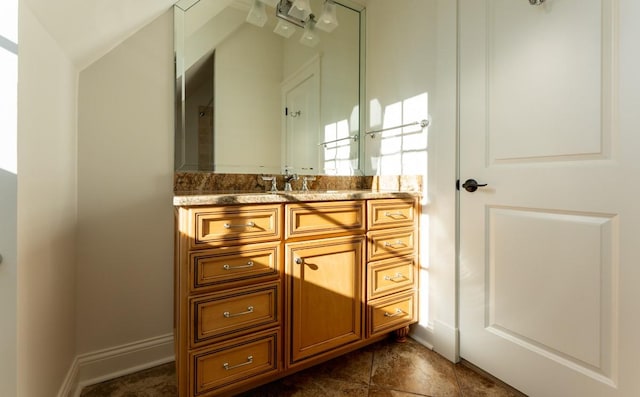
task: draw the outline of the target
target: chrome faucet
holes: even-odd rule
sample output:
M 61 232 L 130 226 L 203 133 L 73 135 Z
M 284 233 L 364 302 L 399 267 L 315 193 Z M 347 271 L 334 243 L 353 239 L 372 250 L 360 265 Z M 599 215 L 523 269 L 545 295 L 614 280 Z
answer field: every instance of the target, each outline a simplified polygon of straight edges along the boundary
M 271 181 L 271 187 L 270 191 L 273 192 L 277 192 L 276 177 L 274 176 L 262 176 L 262 180 L 265 181 Z
M 302 189 L 300 190 L 307 192 L 305 191 L 309 191 L 308 185 L 308 181 L 314 181 L 317 179 L 314 177 L 303 177 L 303 182 Z
M 298 178 L 297 174 L 290 174 L 287 172 L 284 177 L 284 181 L 285 183 L 284 187 L 284 191 L 292 191 L 291 181 L 296 180 L 298 180 Z

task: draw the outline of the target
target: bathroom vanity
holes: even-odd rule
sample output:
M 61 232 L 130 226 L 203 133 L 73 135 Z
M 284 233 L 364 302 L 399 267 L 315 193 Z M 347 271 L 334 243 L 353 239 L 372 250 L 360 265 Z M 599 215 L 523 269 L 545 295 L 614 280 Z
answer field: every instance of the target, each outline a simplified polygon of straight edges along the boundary
M 333 192 L 295 192 L 195 195 L 177 195 L 174 199 L 176 222 L 175 273 L 175 335 L 177 379 L 180 396 L 212 396 L 233 395 L 354 350 L 386 337 L 394 331 L 400 340 L 407 335 L 410 325 L 418 320 L 418 224 L 420 208 L 417 194 L 405 192 L 337 191 Z

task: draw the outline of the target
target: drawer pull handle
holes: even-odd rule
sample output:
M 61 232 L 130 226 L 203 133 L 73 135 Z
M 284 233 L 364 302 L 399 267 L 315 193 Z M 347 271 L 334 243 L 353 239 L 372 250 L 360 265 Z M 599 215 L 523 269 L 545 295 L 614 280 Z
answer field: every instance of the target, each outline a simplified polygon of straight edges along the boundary
M 393 317 L 401 315 L 405 314 L 404 313 L 401 309 L 397 308 L 396 309 L 394 314 L 386 312 L 384 314 L 385 317 Z
M 402 275 L 403 274 L 398 272 L 393 276 L 388 275 L 384 277 L 384 280 L 389 281 L 393 281 L 395 282 L 397 280 L 406 278 Z
M 406 245 L 405 243 L 399 240 L 395 240 L 397 241 L 393 243 L 387 242 L 384 243 L 384 247 L 394 248 L 405 247 Z
M 229 363 L 224 363 L 223 366 L 226 371 L 237 368 L 243 366 L 248 365 L 253 363 L 253 356 L 248 356 L 247 359 L 247 361 L 243 363 L 231 366 Z
M 253 313 L 254 309 L 254 307 L 252 306 L 248 306 L 246 311 L 238 313 L 231 314 L 230 312 L 224 312 L 223 315 L 226 318 L 228 318 L 240 316 L 248 314 Z
M 232 224 L 226 223 L 224 224 L 224 228 L 229 229 L 234 228 L 238 228 L 255 227 L 255 223 L 251 221 L 245 224 Z
M 401 217 L 406 218 L 406 216 L 401 212 L 388 212 L 388 211 L 383 214 L 387 217 L 390 217 L 395 219 L 397 217 Z
M 228 264 L 224 264 L 223 267 L 224 270 L 229 270 L 238 269 L 249 268 L 254 266 L 254 262 L 252 261 L 248 261 L 246 265 L 231 266 Z

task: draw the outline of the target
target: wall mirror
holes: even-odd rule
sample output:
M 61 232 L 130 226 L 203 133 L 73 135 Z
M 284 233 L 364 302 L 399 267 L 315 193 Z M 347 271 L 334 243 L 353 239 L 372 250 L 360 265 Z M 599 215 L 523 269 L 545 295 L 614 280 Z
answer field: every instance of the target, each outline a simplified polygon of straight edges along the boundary
M 267 174 L 292 173 L 311 175 L 361 175 L 361 128 L 363 124 L 363 41 L 364 11 L 362 6 L 350 0 L 309 0 L 311 15 L 304 6 L 305 0 L 179 0 L 174 7 L 176 71 L 175 171 L 206 171 L 220 173 L 248 173 Z

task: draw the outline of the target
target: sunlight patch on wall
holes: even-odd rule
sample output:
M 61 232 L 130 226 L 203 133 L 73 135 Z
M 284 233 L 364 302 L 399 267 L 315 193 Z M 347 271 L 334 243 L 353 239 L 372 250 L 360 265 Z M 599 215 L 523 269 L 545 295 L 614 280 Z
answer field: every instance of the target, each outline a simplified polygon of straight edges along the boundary
M 17 144 L 18 130 L 18 1 L 3 1 L 0 5 L 0 169 L 16 174 L 18 170 Z
M 348 175 L 352 174 L 351 148 L 352 140 L 345 139 L 340 141 L 326 144 L 323 153 L 324 165 L 323 163 L 324 173 L 330 175 Z M 325 125 L 324 134 L 324 142 L 329 142 L 350 137 L 349 123 L 347 119 Z
M 322 153 L 323 163 L 323 173 L 327 175 L 354 175 L 359 166 L 358 161 L 358 140 L 348 139 L 358 134 L 359 127 L 359 106 L 355 106 L 352 110 L 349 121 L 346 119 L 331 123 L 325 125 L 323 142 L 339 141 L 324 145 L 324 149 Z
M 4 1 L 0 7 L 0 168 L 16 175 L 17 171 L 17 85 L 18 81 L 17 28 L 18 15 L 17 10 L 17 1 Z
M 377 175 L 426 175 L 427 169 L 427 153 L 428 145 L 427 130 L 415 125 L 398 128 L 394 127 L 421 121 L 419 120 L 428 119 L 428 94 L 424 93 L 404 100 L 387 105 L 383 108 L 381 103 L 376 99 L 370 100 L 369 130 L 385 130 L 372 136 L 367 135 L 365 145 L 367 154 L 366 158 L 370 159 L 369 167 L 372 174 Z

